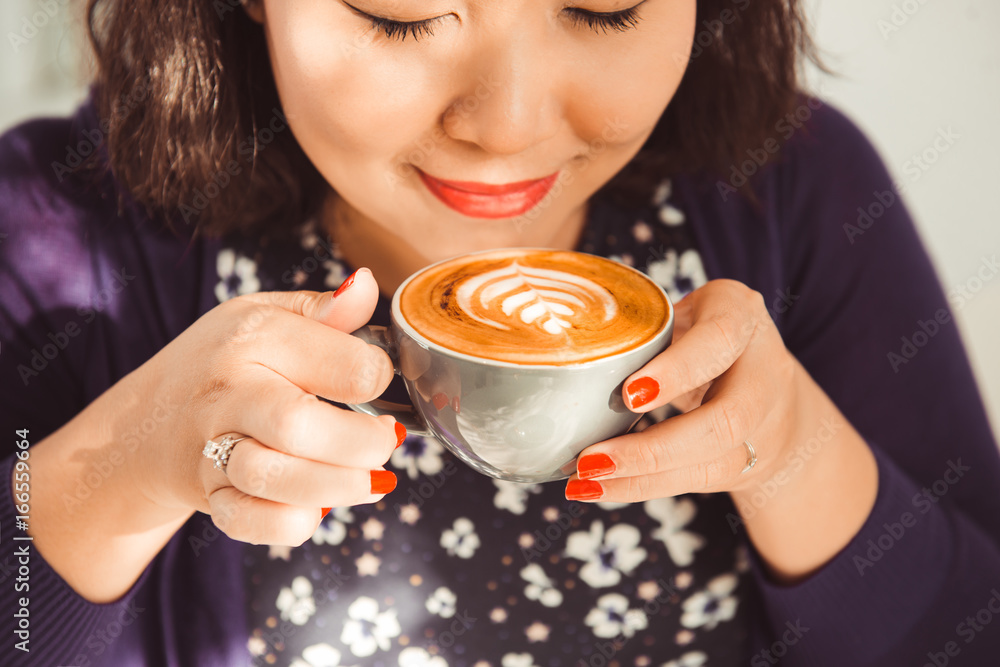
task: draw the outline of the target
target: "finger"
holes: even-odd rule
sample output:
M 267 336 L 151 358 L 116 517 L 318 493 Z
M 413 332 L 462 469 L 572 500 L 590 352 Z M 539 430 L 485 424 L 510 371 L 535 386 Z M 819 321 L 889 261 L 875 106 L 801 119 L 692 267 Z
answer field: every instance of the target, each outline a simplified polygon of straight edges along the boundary
M 228 352 L 247 362 L 259 364 L 284 377 L 307 392 L 345 403 L 363 403 L 378 397 L 387 387 L 393 375 L 392 363 L 384 351 L 354 336 L 334 329 L 322 323 L 274 306 L 243 301 L 229 309 L 239 319 L 226 343 Z
M 625 380 L 622 396 L 631 410 L 640 413 L 654 409 L 711 381 L 726 371 L 746 350 L 761 321 L 760 312 L 767 314 L 759 294 L 734 281 L 712 281 L 725 284 L 713 286 L 691 300 L 693 322 L 689 330 L 641 369 Z
M 299 546 L 313 535 L 322 517 L 319 508 L 288 505 L 250 496 L 232 486 L 221 486 L 208 495 L 212 519 L 218 528 L 232 539 L 253 544 Z
M 350 333 L 365 325 L 371 318 L 377 305 L 379 293 L 377 282 L 369 268 L 360 268 L 348 277 L 327 300 L 322 301 L 319 309 L 312 317 L 325 324 L 341 331 Z
M 243 380 L 233 389 L 220 416 L 231 429 L 252 437 L 278 451 L 323 463 L 366 469 L 380 468 L 405 436 L 405 428 L 391 417 L 374 417 L 335 407 L 263 368 L 246 373 Z
M 578 475 L 582 478 L 630 477 L 687 468 L 725 457 L 735 450 L 744 451 L 743 443 L 762 423 L 773 405 L 767 398 L 777 393 L 774 384 L 787 378 L 779 372 L 763 375 L 767 379 L 764 383 L 753 377 L 754 362 L 752 358 L 742 357 L 712 385 L 703 404 L 687 413 L 675 416 L 639 432 L 617 437 L 591 446 L 582 451 L 577 461 Z
M 396 479 L 394 473 L 380 469 L 374 470 L 351 468 L 321 463 L 289 455 L 270 448 L 253 439 L 240 441 L 232 451 L 226 470 L 229 480 L 235 488 L 249 495 L 284 504 L 312 507 L 340 507 L 376 502 L 395 487 Z
M 262 292 L 245 295 L 240 298 L 251 302 L 276 306 L 295 314 L 321 322 L 326 325 L 347 333 L 353 332 L 369 321 L 376 307 L 378 298 L 378 287 L 371 270 L 363 267 L 354 272 L 333 292 L 318 292 L 305 290 L 289 292 Z
M 649 474 L 641 474 L 633 476 L 582 480 L 574 476 L 567 482 L 566 499 L 596 502 L 637 502 L 689 493 L 711 493 L 727 490 L 738 480 L 748 460 L 744 449 L 728 451 L 722 456 L 713 460 L 700 462 L 688 467 Z

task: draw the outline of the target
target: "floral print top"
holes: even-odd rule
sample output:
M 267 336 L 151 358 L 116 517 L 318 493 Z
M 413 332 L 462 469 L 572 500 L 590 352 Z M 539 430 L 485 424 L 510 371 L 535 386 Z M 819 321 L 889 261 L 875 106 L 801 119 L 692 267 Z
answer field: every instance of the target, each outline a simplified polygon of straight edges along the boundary
M 679 496 L 632 504 L 566 501 L 563 482 L 531 486 L 492 479 L 470 469 L 433 439 L 410 435 L 385 466 L 397 474 L 398 487 L 377 504 L 333 508 L 308 542 L 297 548 L 246 545 L 244 561 L 251 633 L 246 642 L 255 664 L 301 667 L 552 667 L 576 665 L 633 667 L 720 667 L 745 661 L 749 625 L 741 602 L 750 591 L 746 547 L 722 517 L 735 510 L 726 494 Z M 626 213 L 595 196 L 578 250 L 609 257 L 645 271 L 677 301 L 707 280 L 683 212 L 672 204 L 670 180 L 664 180 L 643 207 Z M 224 243 L 217 257 L 219 301 L 258 290 L 335 289 L 351 271 L 329 238 L 320 238 L 315 219 L 303 224 L 298 249 L 265 248 L 246 238 Z M 669 416 L 669 406 L 643 417 L 637 430 Z M 382 298 L 372 322 L 388 323 L 388 301 Z

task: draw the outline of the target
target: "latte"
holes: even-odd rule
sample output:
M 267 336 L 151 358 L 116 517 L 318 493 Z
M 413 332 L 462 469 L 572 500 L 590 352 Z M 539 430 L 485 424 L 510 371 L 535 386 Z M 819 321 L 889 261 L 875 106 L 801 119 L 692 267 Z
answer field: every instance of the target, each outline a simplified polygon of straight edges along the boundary
M 668 324 L 671 306 L 660 288 L 640 272 L 614 261 L 591 255 L 567 251 L 507 249 L 465 256 L 433 265 L 409 280 L 399 295 L 399 309 L 405 322 L 427 340 L 454 351 L 476 357 L 517 364 L 544 365 L 566 365 L 587 362 L 635 349 L 654 337 Z

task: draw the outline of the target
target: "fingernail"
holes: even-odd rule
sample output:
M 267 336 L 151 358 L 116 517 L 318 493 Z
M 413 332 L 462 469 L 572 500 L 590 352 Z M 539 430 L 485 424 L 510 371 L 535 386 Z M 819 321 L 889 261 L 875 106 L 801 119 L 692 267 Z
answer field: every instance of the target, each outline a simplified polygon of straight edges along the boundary
M 448 404 L 448 397 L 443 393 L 439 392 L 432 396 L 432 400 L 433 404 L 438 411 L 442 410 L 444 406 Z
M 333 295 L 333 299 L 339 296 L 347 290 L 353 283 L 357 274 L 360 269 L 358 269 L 349 276 L 344 281 L 337 289 Z
M 371 494 L 386 494 L 390 492 L 395 488 L 397 480 L 395 474 L 389 471 L 381 470 L 371 470 Z
M 321 508 L 321 520 L 333 509 L 331 508 Z
M 397 421 L 394 426 L 395 432 L 397 439 L 397 443 L 396 448 L 402 445 L 407 435 L 406 427 Z
M 630 383 L 625 389 L 626 399 L 631 409 L 639 408 L 653 401 L 659 395 L 659 385 L 657 381 L 649 377 L 641 377 Z
M 581 479 L 588 479 L 610 474 L 616 470 L 616 466 L 611 457 L 603 453 L 584 455 L 578 460 L 577 467 L 578 477 Z
M 603 495 L 603 487 L 599 482 L 588 480 L 578 480 L 569 480 L 566 487 L 565 496 L 568 500 L 584 500 L 586 501 L 600 499 Z

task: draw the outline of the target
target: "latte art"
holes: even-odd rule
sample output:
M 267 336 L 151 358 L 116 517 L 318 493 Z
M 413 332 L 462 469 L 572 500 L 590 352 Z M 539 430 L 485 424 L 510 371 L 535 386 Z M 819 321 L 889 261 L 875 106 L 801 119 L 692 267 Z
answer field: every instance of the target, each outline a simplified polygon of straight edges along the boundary
M 661 289 L 641 273 L 617 262 L 586 254 L 566 251 L 510 249 L 464 256 L 433 265 L 409 280 L 398 295 L 398 307 L 403 320 L 424 338 L 448 349 L 471 356 L 510 363 L 538 365 L 564 365 L 594 360 L 633 349 L 652 339 L 667 326 L 671 307 Z
M 591 319 L 603 313 L 603 322 L 610 322 L 618 312 L 616 300 L 608 290 L 593 281 L 564 271 L 523 266 L 515 259 L 508 266 L 469 278 L 460 284 L 456 292 L 457 305 L 465 315 L 488 326 L 508 331 L 521 325 L 537 326 L 551 335 L 563 334 L 584 314 Z

